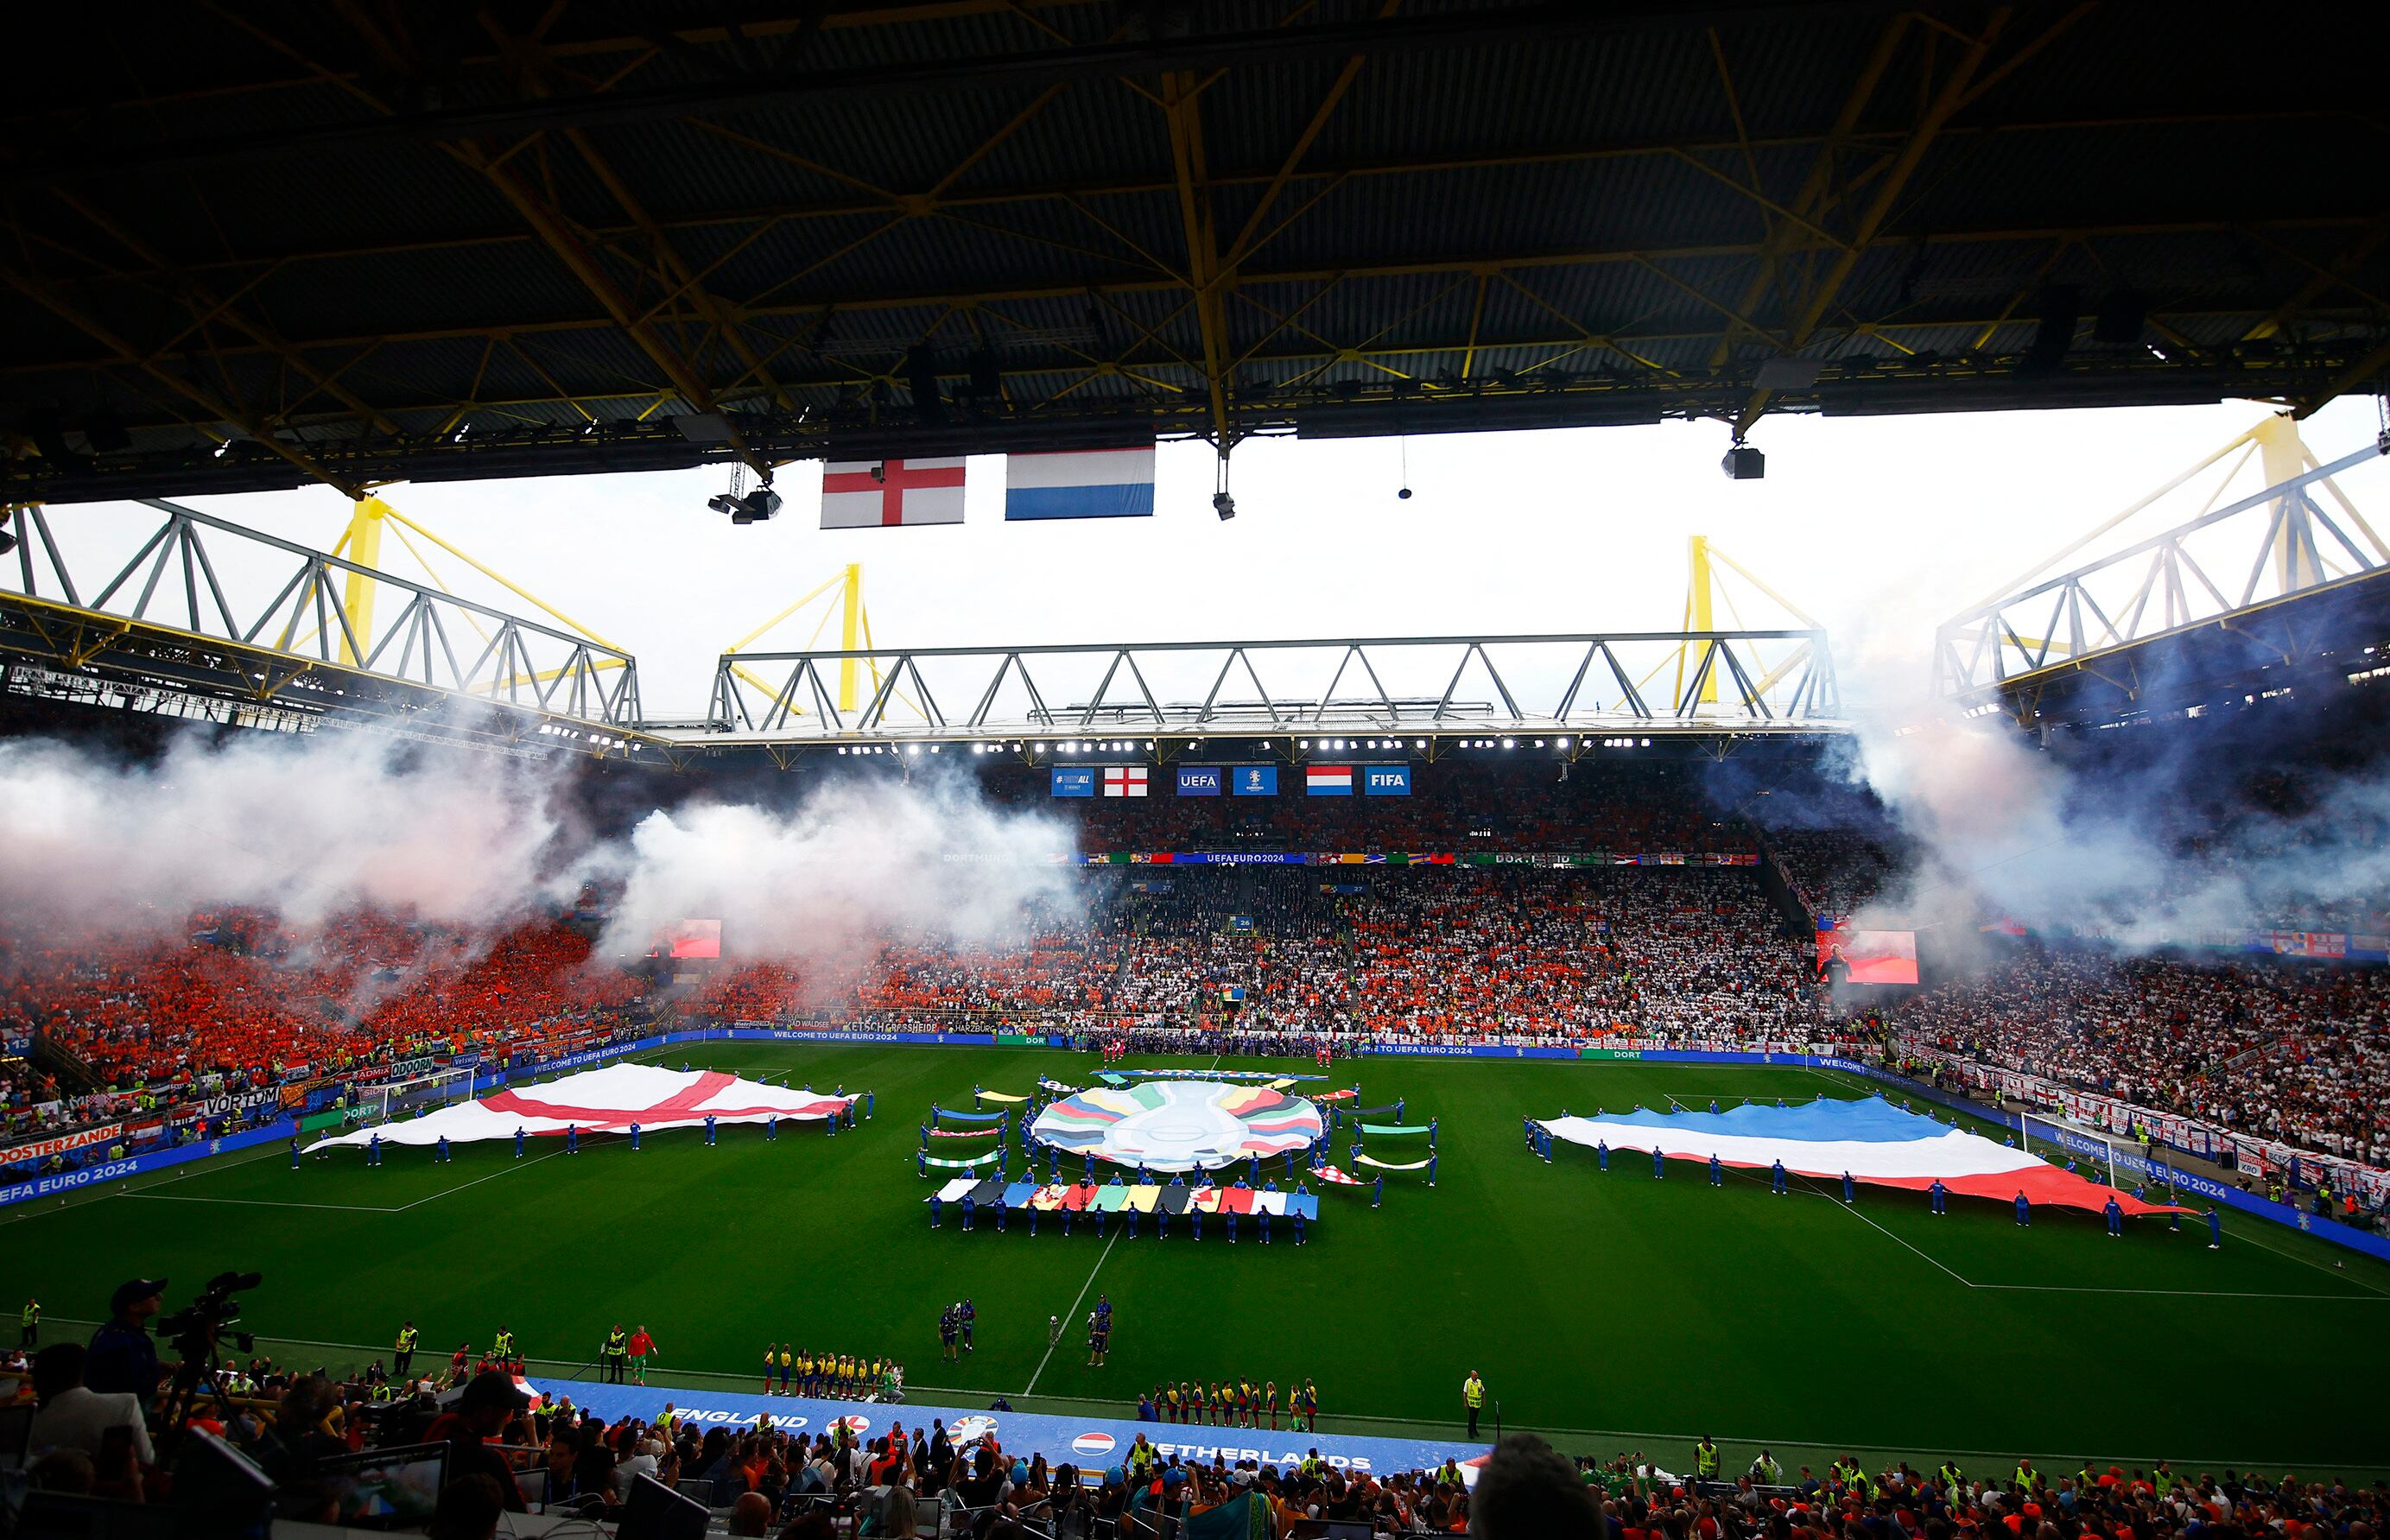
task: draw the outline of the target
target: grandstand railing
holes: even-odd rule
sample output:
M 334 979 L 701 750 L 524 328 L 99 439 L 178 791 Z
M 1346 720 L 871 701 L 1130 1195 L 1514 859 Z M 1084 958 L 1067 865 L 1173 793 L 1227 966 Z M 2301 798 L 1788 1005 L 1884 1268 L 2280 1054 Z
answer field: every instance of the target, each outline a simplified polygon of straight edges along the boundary
M 1841 699 L 1826 633 L 1796 629 L 906 648 L 722 654 L 708 713 L 713 731 L 803 740 L 861 737 L 1022 737 L 1110 730 L 1220 736 L 1374 730 L 1447 737 L 1463 733 L 1601 735 L 1606 732 L 1815 730 L 1840 725 Z M 868 693 L 841 694 L 849 663 L 868 671 Z
M 418 713 L 430 695 L 462 703 L 519 709 L 587 727 L 635 729 L 641 714 L 636 659 L 619 648 L 166 501 L 142 500 L 161 519 L 144 532 L 85 516 L 55 526 L 39 505 L 19 511 L 14 560 L 0 559 L 0 646 L 73 674 L 111 662 L 155 689 L 231 697 L 262 710 L 285 707 L 321 712 L 348 708 L 391 715 L 393 702 L 381 692 L 359 692 L 349 681 L 402 687 Z
M 1936 629 L 1934 669 L 1936 692 L 1948 699 L 1991 689 L 2048 669 L 2076 665 L 2176 631 L 2242 613 L 2288 597 L 2363 580 L 2390 567 L 2390 547 L 2329 481 L 2390 453 L 2389 437 L 2080 567 L 1954 617 Z M 2314 494 L 2322 482 L 2340 509 L 2336 518 Z

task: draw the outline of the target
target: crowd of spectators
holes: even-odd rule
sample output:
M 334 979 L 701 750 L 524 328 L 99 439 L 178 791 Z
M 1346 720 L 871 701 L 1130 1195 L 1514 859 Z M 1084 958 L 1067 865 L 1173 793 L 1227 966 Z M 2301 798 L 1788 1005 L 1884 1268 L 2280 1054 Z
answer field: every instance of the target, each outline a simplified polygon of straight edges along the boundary
M 1359 1034 L 1392 1040 L 1563 1039 L 1614 1035 L 1706 1043 L 1814 1037 L 1829 1025 L 1831 1005 L 1788 918 L 1765 897 L 1754 867 L 1630 866 L 1571 869 L 1517 866 L 1229 867 L 1123 879 L 1103 869 L 1087 876 L 1077 906 L 1044 908 L 1011 946 L 956 945 L 920 935 L 883 944 L 843 988 L 797 978 L 780 965 L 743 965 L 700 989 L 694 1007 L 708 1020 L 839 1020 L 885 1026 L 1005 1025 L 1089 1034 L 1176 1028 L 1306 1041 Z
M 0 1024 L 38 1032 L 76 1057 L 101 1083 L 95 1096 L 218 1094 L 275 1084 L 292 1065 L 332 1073 L 391 1059 L 500 1045 L 632 1005 L 648 986 L 619 968 L 592 959 L 589 937 L 559 919 L 534 917 L 485 933 L 460 933 L 361 910 L 303 933 L 256 918 L 200 915 L 172 933 L 57 934 L 22 923 L 0 931 Z
M 200 1424 L 235 1441 L 272 1478 L 280 1516 L 321 1521 L 336 1511 L 326 1473 L 341 1456 L 369 1447 L 446 1446 L 446 1479 L 429 1533 L 480 1540 L 533 1504 L 618 1519 L 644 1479 L 706 1507 L 730 1535 L 828 1540 L 843 1532 L 902 1540 L 946 1533 L 983 1540 L 1158 1540 L 1229 1504 L 1237 1533 L 1290 1539 L 1321 1531 L 1394 1536 L 1466 1533 L 1484 1540 L 1949 1540 L 2004 1534 L 2021 1540 L 2236 1540 L 2255 1534 L 2376 1540 L 2390 1511 L 2390 1483 L 2139 1466 L 2097 1462 L 2045 1470 L 2027 1454 L 1979 1474 L 1947 1457 L 1928 1472 L 1904 1460 L 1834 1458 L 1824 1470 L 1780 1464 L 1767 1448 L 1723 1450 L 1704 1437 L 1665 1463 L 1641 1451 L 1567 1458 L 1534 1434 L 1512 1434 L 1464 1468 L 1455 1455 L 1433 1469 L 1381 1472 L 1322 1459 L 1316 1448 L 1266 1460 L 1236 1450 L 1166 1452 L 1140 1431 L 1114 1463 L 1086 1469 L 1004 1447 L 1002 1424 L 950 1429 L 935 1416 L 860 1436 L 844 1418 L 814 1432 L 794 1417 L 730 1425 L 687 1418 L 660 1391 L 652 1412 L 608 1420 L 565 1399 L 534 1405 L 508 1373 L 477 1373 L 444 1402 L 431 1383 L 394 1386 L 376 1365 L 340 1376 L 266 1366 L 229 1389 L 231 1416 L 208 1409 Z M 150 1396 L 87 1386 L 85 1349 L 65 1342 L 0 1363 L 35 1405 L 26 1468 L 30 1488 L 123 1503 L 183 1503 Z M 1266 1418 L 1251 1411 L 1223 1419 L 1257 1427 Z
M 2221 963 L 2025 943 L 1981 969 L 1921 991 L 1890 1017 L 1905 1042 L 2246 1134 L 2376 1165 L 2390 1163 L 2390 970 L 2266 960 Z
M 1853 828 L 1797 828 L 1768 830 L 1766 838 L 1768 853 L 1792 892 L 1816 919 L 1846 920 L 1873 899 L 1893 892 L 1906 870 L 1907 853 L 1894 839 Z

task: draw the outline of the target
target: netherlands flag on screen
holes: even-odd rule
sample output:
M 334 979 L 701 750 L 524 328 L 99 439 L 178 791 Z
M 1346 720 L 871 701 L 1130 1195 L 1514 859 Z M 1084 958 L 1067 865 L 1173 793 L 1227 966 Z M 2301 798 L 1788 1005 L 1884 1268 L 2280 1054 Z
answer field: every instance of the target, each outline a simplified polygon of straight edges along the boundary
M 1155 451 L 1150 443 L 1139 447 L 1094 451 L 1010 455 L 1007 456 L 1005 518 L 1009 520 L 1147 517 L 1154 512 Z
M 1350 766 L 1312 765 L 1306 768 L 1305 776 L 1306 794 L 1313 796 L 1351 796 L 1353 784 L 1353 772 Z

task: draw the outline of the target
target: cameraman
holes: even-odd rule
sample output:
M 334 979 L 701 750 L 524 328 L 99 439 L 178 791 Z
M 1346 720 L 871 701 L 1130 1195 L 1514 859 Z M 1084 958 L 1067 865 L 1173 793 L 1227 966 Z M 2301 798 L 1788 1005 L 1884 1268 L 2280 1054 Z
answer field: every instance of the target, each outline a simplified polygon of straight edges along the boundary
M 120 1285 L 111 1298 L 111 1318 L 96 1331 L 90 1342 L 84 1371 L 84 1385 L 96 1394 L 133 1393 L 145 1410 L 154 1405 L 161 1376 L 156 1344 L 147 1323 L 160 1312 L 167 1280 L 135 1279 Z

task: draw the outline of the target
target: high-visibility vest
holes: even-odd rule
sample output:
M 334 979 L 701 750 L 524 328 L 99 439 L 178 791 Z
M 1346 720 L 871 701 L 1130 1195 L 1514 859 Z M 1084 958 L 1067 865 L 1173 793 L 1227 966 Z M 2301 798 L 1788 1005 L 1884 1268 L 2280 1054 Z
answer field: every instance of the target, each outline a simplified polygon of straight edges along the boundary
M 1962 1472 L 1953 1464 L 1946 1462 L 1939 1469 L 1938 1475 L 1946 1484 L 1954 1489 L 1960 1487 L 1963 1482 Z
M 396 1351 L 403 1353 L 411 1353 L 415 1348 L 418 1335 L 418 1329 L 411 1328 L 403 1328 L 396 1338 Z
M 623 1355 L 626 1351 L 627 1341 L 625 1334 L 619 1330 L 610 1331 L 605 1343 L 605 1353 L 610 1356 Z
M 28 1328 L 39 1322 L 40 1307 L 36 1303 L 29 1302 L 20 1312 L 20 1324 Z
M 1471 1409 L 1476 1409 L 1482 1406 L 1484 1387 L 1480 1380 L 1473 1376 L 1464 1382 L 1463 1390 L 1465 1404 Z
M 1719 1456 L 1715 1444 L 1704 1443 L 1696 1447 L 1697 1464 L 1697 1473 L 1703 1478 L 1715 1478 L 1718 1470 Z

